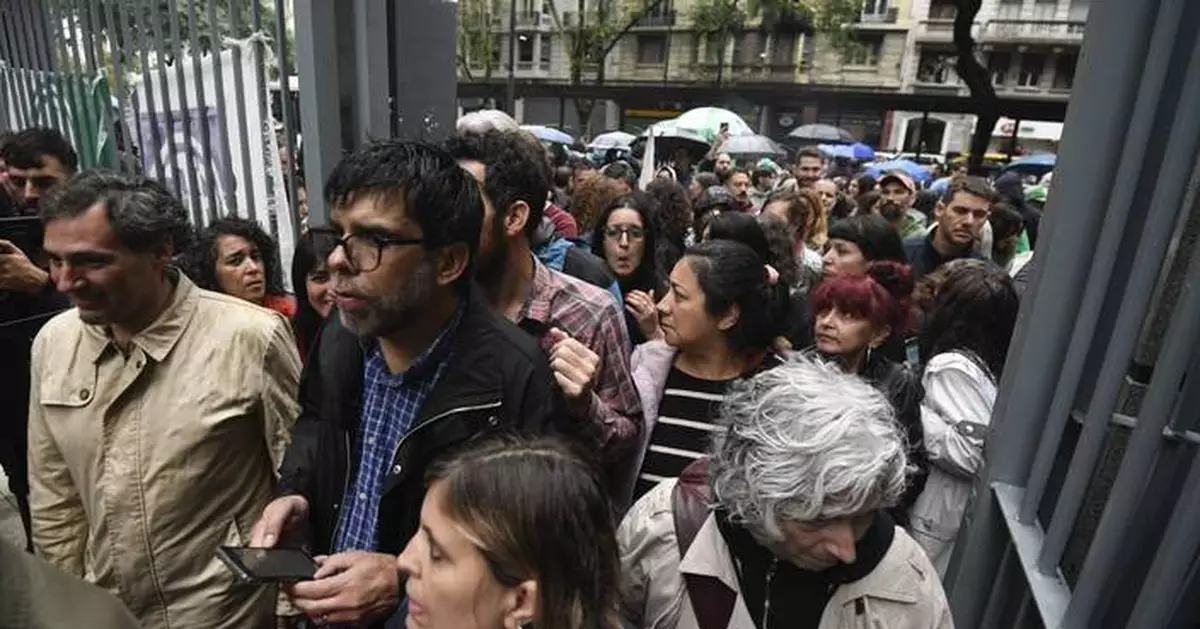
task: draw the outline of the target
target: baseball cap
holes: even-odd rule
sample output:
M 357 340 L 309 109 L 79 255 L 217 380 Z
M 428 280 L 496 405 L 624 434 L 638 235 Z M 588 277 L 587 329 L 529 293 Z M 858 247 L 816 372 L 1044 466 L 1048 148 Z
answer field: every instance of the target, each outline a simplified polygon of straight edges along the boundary
M 878 183 L 881 188 L 890 181 L 898 182 L 911 192 L 916 192 L 917 188 L 913 180 L 908 174 L 901 171 L 890 171 L 881 177 Z

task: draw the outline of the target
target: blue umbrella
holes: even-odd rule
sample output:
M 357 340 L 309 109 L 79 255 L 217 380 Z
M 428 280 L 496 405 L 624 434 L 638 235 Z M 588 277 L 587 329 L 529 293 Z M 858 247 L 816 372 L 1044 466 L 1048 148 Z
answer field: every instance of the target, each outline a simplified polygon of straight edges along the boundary
M 869 146 L 863 143 L 859 142 L 853 144 L 849 147 L 854 159 L 861 161 L 872 160 L 875 156 L 875 151 Z
M 1044 153 L 1023 157 L 1011 162 L 1002 169 L 1002 172 L 1014 171 L 1023 174 L 1042 175 L 1053 170 L 1056 164 L 1057 156 L 1052 153 Z
M 931 173 L 924 167 L 910 160 L 902 159 L 898 159 L 892 161 L 880 163 L 874 163 L 866 166 L 865 171 L 869 174 L 878 179 L 885 173 L 889 171 L 898 170 L 903 171 L 916 181 L 921 182 L 926 182 L 932 178 Z
M 573 137 L 557 129 L 539 125 L 524 125 L 520 128 L 530 133 L 543 142 L 570 145 L 574 143 Z
M 818 147 L 820 151 L 830 157 L 849 159 L 854 159 L 853 153 L 849 145 L 820 144 Z

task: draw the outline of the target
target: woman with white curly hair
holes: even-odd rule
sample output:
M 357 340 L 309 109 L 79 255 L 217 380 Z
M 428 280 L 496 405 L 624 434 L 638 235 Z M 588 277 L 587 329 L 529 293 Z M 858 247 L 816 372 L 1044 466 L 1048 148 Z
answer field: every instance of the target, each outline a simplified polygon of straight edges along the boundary
M 622 561 L 622 614 L 628 626 L 659 629 L 856 629 L 873 626 L 894 629 L 950 629 L 953 625 L 941 583 L 921 548 L 886 513 L 904 494 L 908 456 L 889 401 L 871 385 L 820 360 L 796 355 L 782 365 L 744 381 L 728 393 L 722 411 L 724 431 L 714 436 L 710 459 L 697 461 L 678 479 L 664 481 L 635 504 L 617 531 Z

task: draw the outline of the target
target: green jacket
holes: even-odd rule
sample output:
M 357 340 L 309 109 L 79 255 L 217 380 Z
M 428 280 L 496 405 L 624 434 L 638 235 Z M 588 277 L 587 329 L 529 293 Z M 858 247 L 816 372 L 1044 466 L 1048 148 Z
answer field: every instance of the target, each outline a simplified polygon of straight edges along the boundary
M 0 629 L 56 629 L 68 627 L 87 627 L 91 629 L 138 629 L 138 623 L 126 608 L 114 597 L 104 590 L 88 584 L 27 553 L 5 540 L 0 540 Z

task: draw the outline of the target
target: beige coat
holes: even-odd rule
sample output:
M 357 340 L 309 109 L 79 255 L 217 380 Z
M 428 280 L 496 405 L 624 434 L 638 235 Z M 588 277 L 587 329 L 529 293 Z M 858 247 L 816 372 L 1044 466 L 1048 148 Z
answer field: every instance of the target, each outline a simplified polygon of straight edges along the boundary
M 298 412 L 297 394 L 300 363 L 289 324 L 277 314 L 244 301 L 200 289 L 180 274 L 171 304 L 155 322 L 134 337 L 127 357 L 109 340 L 103 328 L 83 323 L 74 309 L 46 323 L 34 342 L 29 423 L 30 493 L 34 544 L 39 555 L 71 574 L 84 577 L 118 596 L 146 629 L 249 628 L 270 625 L 276 596 L 271 588 L 241 587 L 214 555 L 217 546 L 247 544 L 250 529 L 272 494 L 275 476 Z
M 644 629 L 698 629 L 697 619 L 685 587 L 683 573 L 714 577 L 738 594 L 727 629 L 755 629 L 755 624 L 740 593 L 734 560 L 718 529 L 715 517 L 709 515 L 684 557 L 680 557 L 672 510 L 672 494 L 677 480 L 671 479 L 661 483 L 640 499 L 626 515 L 618 531 L 623 579 L 621 590 L 622 614 L 628 625 Z M 953 625 L 944 592 L 936 573 L 921 549 L 902 529 L 896 528 L 894 541 L 876 569 L 862 579 L 838 588 L 824 610 L 818 629 L 952 629 Z M 858 613 L 854 603 L 861 599 L 863 613 Z

